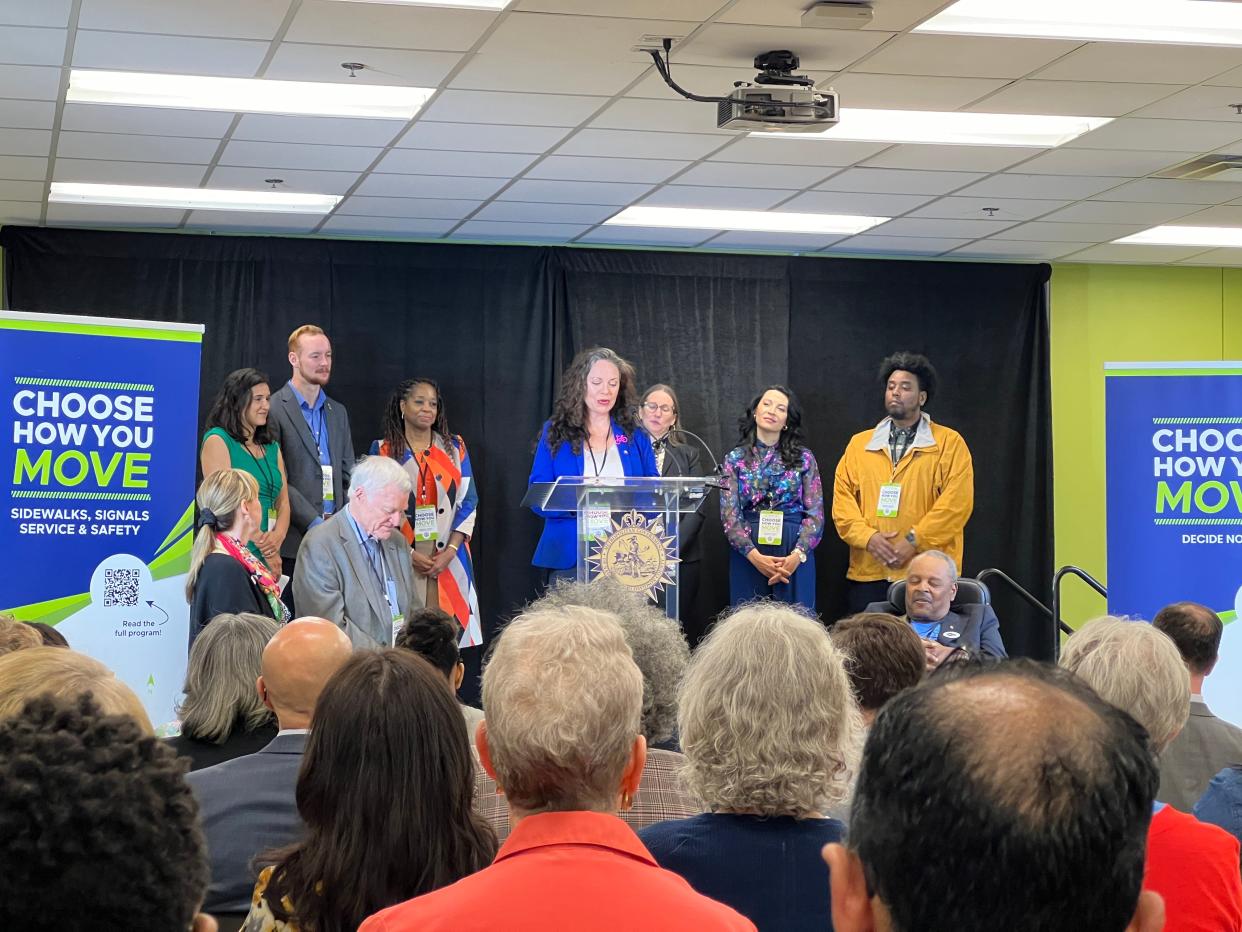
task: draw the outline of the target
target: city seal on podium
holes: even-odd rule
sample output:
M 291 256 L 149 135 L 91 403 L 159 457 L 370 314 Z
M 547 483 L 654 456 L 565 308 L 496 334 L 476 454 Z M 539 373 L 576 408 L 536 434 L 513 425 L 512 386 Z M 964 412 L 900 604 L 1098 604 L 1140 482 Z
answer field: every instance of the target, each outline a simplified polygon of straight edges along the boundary
M 651 601 L 656 601 L 658 592 L 675 582 L 673 573 L 679 559 L 676 555 L 676 538 L 666 534 L 662 521 L 657 517 L 650 519 L 634 509 L 612 521 L 611 531 L 595 539 L 589 560 L 598 570 L 597 575 L 611 578 L 629 590 L 644 593 Z

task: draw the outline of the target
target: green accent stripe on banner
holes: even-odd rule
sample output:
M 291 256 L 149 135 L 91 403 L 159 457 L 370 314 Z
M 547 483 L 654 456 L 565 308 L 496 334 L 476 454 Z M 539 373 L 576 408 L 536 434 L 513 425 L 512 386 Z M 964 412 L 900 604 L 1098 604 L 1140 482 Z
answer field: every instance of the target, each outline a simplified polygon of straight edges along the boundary
M 1242 423 L 1242 417 L 1152 417 L 1152 423 L 1157 425 L 1176 424 L 1198 424 L 1227 423 L 1231 424 Z
M 78 594 L 12 608 L 4 610 L 19 621 L 38 621 L 53 625 L 89 604 L 91 600 L 89 593 Z
M 1242 517 L 1226 517 L 1224 518 L 1154 518 L 1154 524 L 1159 525 L 1242 525 Z
M 103 500 L 110 501 L 150 501 L 152 497 L 150 493 L 91 492 L 46 491 L 38 490 L 12 490 L 10 494 L 12 498 Z
M 0 329 L 59 333 L 141 339 L 198 343 L 202 343 L 202 333 L 197 332 L 121 326 L 70 324 L 0 318 Z
M 1130 377 L 1137 376 L 1152 377 L 1175 376 L 1206 376 L 1229 375 L 1242 375 L 1242 369 L 1177 369 L 1106 369 L 1104 373 L 1105 377 Z
M 178 520 L 176 524 L 157 548 L 155 552 L 158 555 L 173 542 L 192 529 L 194 509 L 194 505 L 192 502 Z
M 172 576 L 188 573 L 190 561 L 190 555 L 193 544 L 193 536 L 187 532 L 175 543 L 148 564 L 154 581 Z
M 145 383 L 110 382 L 44 378 L 18 376 L 14 378 L 15 384 L 41 386 L 112 390 L 145 391 L 154 391 L 154 385 Z
M 1220 618 L 1223 624 L 1231 623 L 1237 619 L 1237 613 L 1233 610 L 1223 612 L 1217 612 L 1218 617 Z

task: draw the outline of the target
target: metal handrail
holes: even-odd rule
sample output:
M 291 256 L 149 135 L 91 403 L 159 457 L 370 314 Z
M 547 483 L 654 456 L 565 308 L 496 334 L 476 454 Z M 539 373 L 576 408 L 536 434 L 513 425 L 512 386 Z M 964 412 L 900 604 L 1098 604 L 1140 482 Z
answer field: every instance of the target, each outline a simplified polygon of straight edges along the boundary
M 1107 588 L 1083 569 L 1074 565 L 1067 565 L 1060 568 L 1054 576 L 1052 587 L 1052 611 L 1060 630 L 1072 633 L 1072 629 L 1062 621 L 1060 612 L 1061 602 L 1060 587 L 1062 579 L 1069 574 L 1079 578 L 1100 595 L 1107 600 Z M 1054 655 L 1059 654 L 1059 637 Z
M 982 582 L 987 578 L 995 577 L 1003 581 L 1028 604 L 1037 610 L 1049 621 L 1058 620 L 1052 631 L 1053 651 L 1052 656 L 1056 658 L 1059 641 L 1058 630 L 1070 633 L 1072 629 L 1059 620 L 1052 609 L 1046 605 L 1006 573 L 997 568 L 988 568 L 981 571 L 976 575 L 975 579 Z

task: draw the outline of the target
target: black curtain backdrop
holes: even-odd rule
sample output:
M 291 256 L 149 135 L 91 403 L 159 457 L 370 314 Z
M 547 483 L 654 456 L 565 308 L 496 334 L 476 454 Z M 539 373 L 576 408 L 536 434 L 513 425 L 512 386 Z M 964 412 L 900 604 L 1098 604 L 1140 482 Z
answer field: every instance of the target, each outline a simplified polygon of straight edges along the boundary
M 364 454 L 378 434 L 381 408 L 398 381 L 420 374 L 440 381 L 452 429 L 462 434 L 471 452 L 480 496 L 480 517 L 473 544 L 486 632 L 493 631 L 536 591 L 537 575 L 529 565 L 540 522 L 517 506 L 525 491 L 533 440 L 548 414 L 561 370 L 574 351 L 593 344 L 610 345 L 636 365 L 640 386 L 665 380 L 679 392 L 684 426 L 702 435 L 719 458 L 736 442 L 736 422 L 754 391 L 771 382 L 787 382 L 804 401 L 804 427 L 831 495 L 831 475 L 847 438 L 883 417 L 878 361 L 897 348 L 926 352 L 937 366 L 943 386 L 927 410 L 936 419 L 961 431 L 973 451 L 976 473 L 976 510 L 966 532 L 966 572 L 999 566 L 1046 601 L 1052 576 L 1051 463 L 1046 265 L 1032 266 L 666 252 L 155 234 L 9 227 L 0 230 L 8 307 L 15 310 L 205 323 L 199 424 L 226 373 L 249 364 L 269 372 L 274 389 L 289 377 L 285 341 L 292 328 L 309 321 L 323 326 L 333 341 L 335 360 L 329 393 L 349 408 L 356 451 Z M 727 604 L 727 553 L 713 501 L 705 539 L 703 577 L 697 611 L 705 620 Z M 996 593 L 997 608 L 1011 653 L 1048 657 L 1051 641 L 1043 626 L 1016 601 Z M 819 610 L 831 622 L 844 607 L 845 549 L 829 525 L 819 552 Z

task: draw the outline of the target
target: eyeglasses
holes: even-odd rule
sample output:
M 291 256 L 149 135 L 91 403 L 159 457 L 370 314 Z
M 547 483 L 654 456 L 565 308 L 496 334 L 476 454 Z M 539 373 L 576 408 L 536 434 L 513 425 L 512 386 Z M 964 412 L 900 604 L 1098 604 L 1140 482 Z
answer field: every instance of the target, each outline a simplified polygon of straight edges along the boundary
M 657 411 L 663 414 L 668 414 L 673 413 L 674 409 L 673 406 L 666 404 L 660 404 L 653 402 L 647 402 L 642 405 L 646 410 L 652 413 L 656 413 Z

